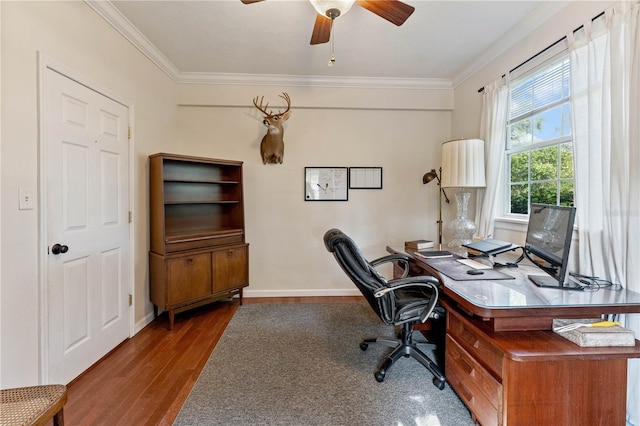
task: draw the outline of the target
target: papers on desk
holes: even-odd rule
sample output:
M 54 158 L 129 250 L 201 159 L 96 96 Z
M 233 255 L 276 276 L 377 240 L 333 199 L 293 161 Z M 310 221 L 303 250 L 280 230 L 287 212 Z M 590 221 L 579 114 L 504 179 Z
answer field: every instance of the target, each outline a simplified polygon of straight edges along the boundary
M 474 269 L 492 269 L 492 266 L 488 265 L 469 259 L 457 259 L 457 261 Z

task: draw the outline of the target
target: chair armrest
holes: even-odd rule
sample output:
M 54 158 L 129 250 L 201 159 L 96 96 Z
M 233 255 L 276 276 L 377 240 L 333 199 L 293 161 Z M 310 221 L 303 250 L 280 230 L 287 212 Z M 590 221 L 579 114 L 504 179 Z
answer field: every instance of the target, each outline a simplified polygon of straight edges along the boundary
M 435 277 L 429 276 L 416 276 L 414 277 L 402 278 L 389 281 L 387 286 L 376 291 L 373 295 L 377 298 L 384 296 L 387 293 L 401 288 L 412 287 L 422 287 L 431 288 L 437 295 L 439 282 Z
M 409 271 L 409 257 L 406 255 L 397 253 L 393 254 L 387 255 L 369 262 L 372 266 L 377 267 L 380 265 L 391 262 L 398 262 L 401 267 L 403 268 L 403 272 L 401 278 L 405 278 L 408 277 Z
M 403 278 L 390 281 L 387 286 L 378 290 L 374 293 L 375 298 L 379 298 L 392 291 L 402 288 L 412 287 L 417 288 L 421 287 L 431 289 L 432 295 L 429 300 L 428 308 L 424 311 L 419 320 L 423 323 L 430 317 L 437 304 L 439 297 L 439 293 L 438 288 L 439 282 L 434 276 L 417 276 L 415 277 Z

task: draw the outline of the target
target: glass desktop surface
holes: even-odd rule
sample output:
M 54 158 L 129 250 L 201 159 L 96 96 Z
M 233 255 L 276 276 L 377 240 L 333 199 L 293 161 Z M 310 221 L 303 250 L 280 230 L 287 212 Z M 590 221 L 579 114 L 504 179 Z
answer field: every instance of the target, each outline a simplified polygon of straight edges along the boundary
M 630 291 L 626 289 L 618 291 L 602 288 L 597 291 L 588 291 L 566 290 L 538 287 L 532 281 L 528 279 L 527 275 L 547 275 L 538 267 L 521 262 L 517 268 L 504 267 L 497 269 L 501 272 L 514 276 L 514 280 L 482 280 L 480 275 L 472 280 L 456 281 L 441 273 L 437 274 L 445 288 L 445 293 L 451 291 L 460 297 L 481 308 L 489 309 L 571 307 L 600 306 L 640 306 L 640 293 Z M 388 251 L 392 253 L 407 253 L 400 247 L 387 246 Z M 415 261 L 429 267 L 421 258 L 414 256 Z M 486 259 L 474 258 L 482 263 L 487 263 Z
M 456 281 L 443 275 L 441 277 L 444 285 L 448 289 L 477 306 L 492 309 L 562 307 L 592 306 L 631 305 L 640 305 L 640 293 L 629 291 L 625 289 L 617 291 L 601 287 L 598 291 L 588 291 L 564 290 L 552 288 L 540 288 L 528 279 L 526 275 L 545 275 L 540 269 L 531 266 L 521 265 L 517 268 L 503 268 L 499 270 L 516 278 L 512 280 L 478 280 Z

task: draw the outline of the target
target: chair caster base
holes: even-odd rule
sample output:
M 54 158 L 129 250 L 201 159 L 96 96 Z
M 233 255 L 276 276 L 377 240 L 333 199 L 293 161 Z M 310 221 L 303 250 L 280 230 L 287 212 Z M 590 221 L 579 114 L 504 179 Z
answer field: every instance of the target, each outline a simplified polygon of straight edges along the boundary
M 436 386 L 439 390 L 443 390 L 445 387 L 445 383 L 447 383 L 443 380 L 441 380 L 436 377 L 434 377 L 432 383 L 433 381 L 434 386 Z
M 394 361 L 390 358 L 388 358 L 382 365 L 374 374 L 375 379 L 379 382 L 383 382 L 384 378 L 385 378 L 386 372 L 392 365 Z

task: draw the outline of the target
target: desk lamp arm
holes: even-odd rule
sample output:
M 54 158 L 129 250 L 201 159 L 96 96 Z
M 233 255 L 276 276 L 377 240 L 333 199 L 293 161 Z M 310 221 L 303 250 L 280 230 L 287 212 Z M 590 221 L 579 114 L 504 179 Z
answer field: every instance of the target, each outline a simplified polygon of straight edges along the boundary
M 439 190 L 438 203 L 438 208 L 439 214 L 437 222 L 438 228 L 438 250 L 442 250 L 442 237 L 443 233 L 442 228 L 443 223 L 442 218 L 442 194 L 445 198 L 447 204 L 451 203 L 444 189 L 441 184 L 442 167 L 439 168 L 439 173 L 434 169 L 427 173 L 423 177 L 423 184 L 426 184 L 435 179 L 436 179 Z

